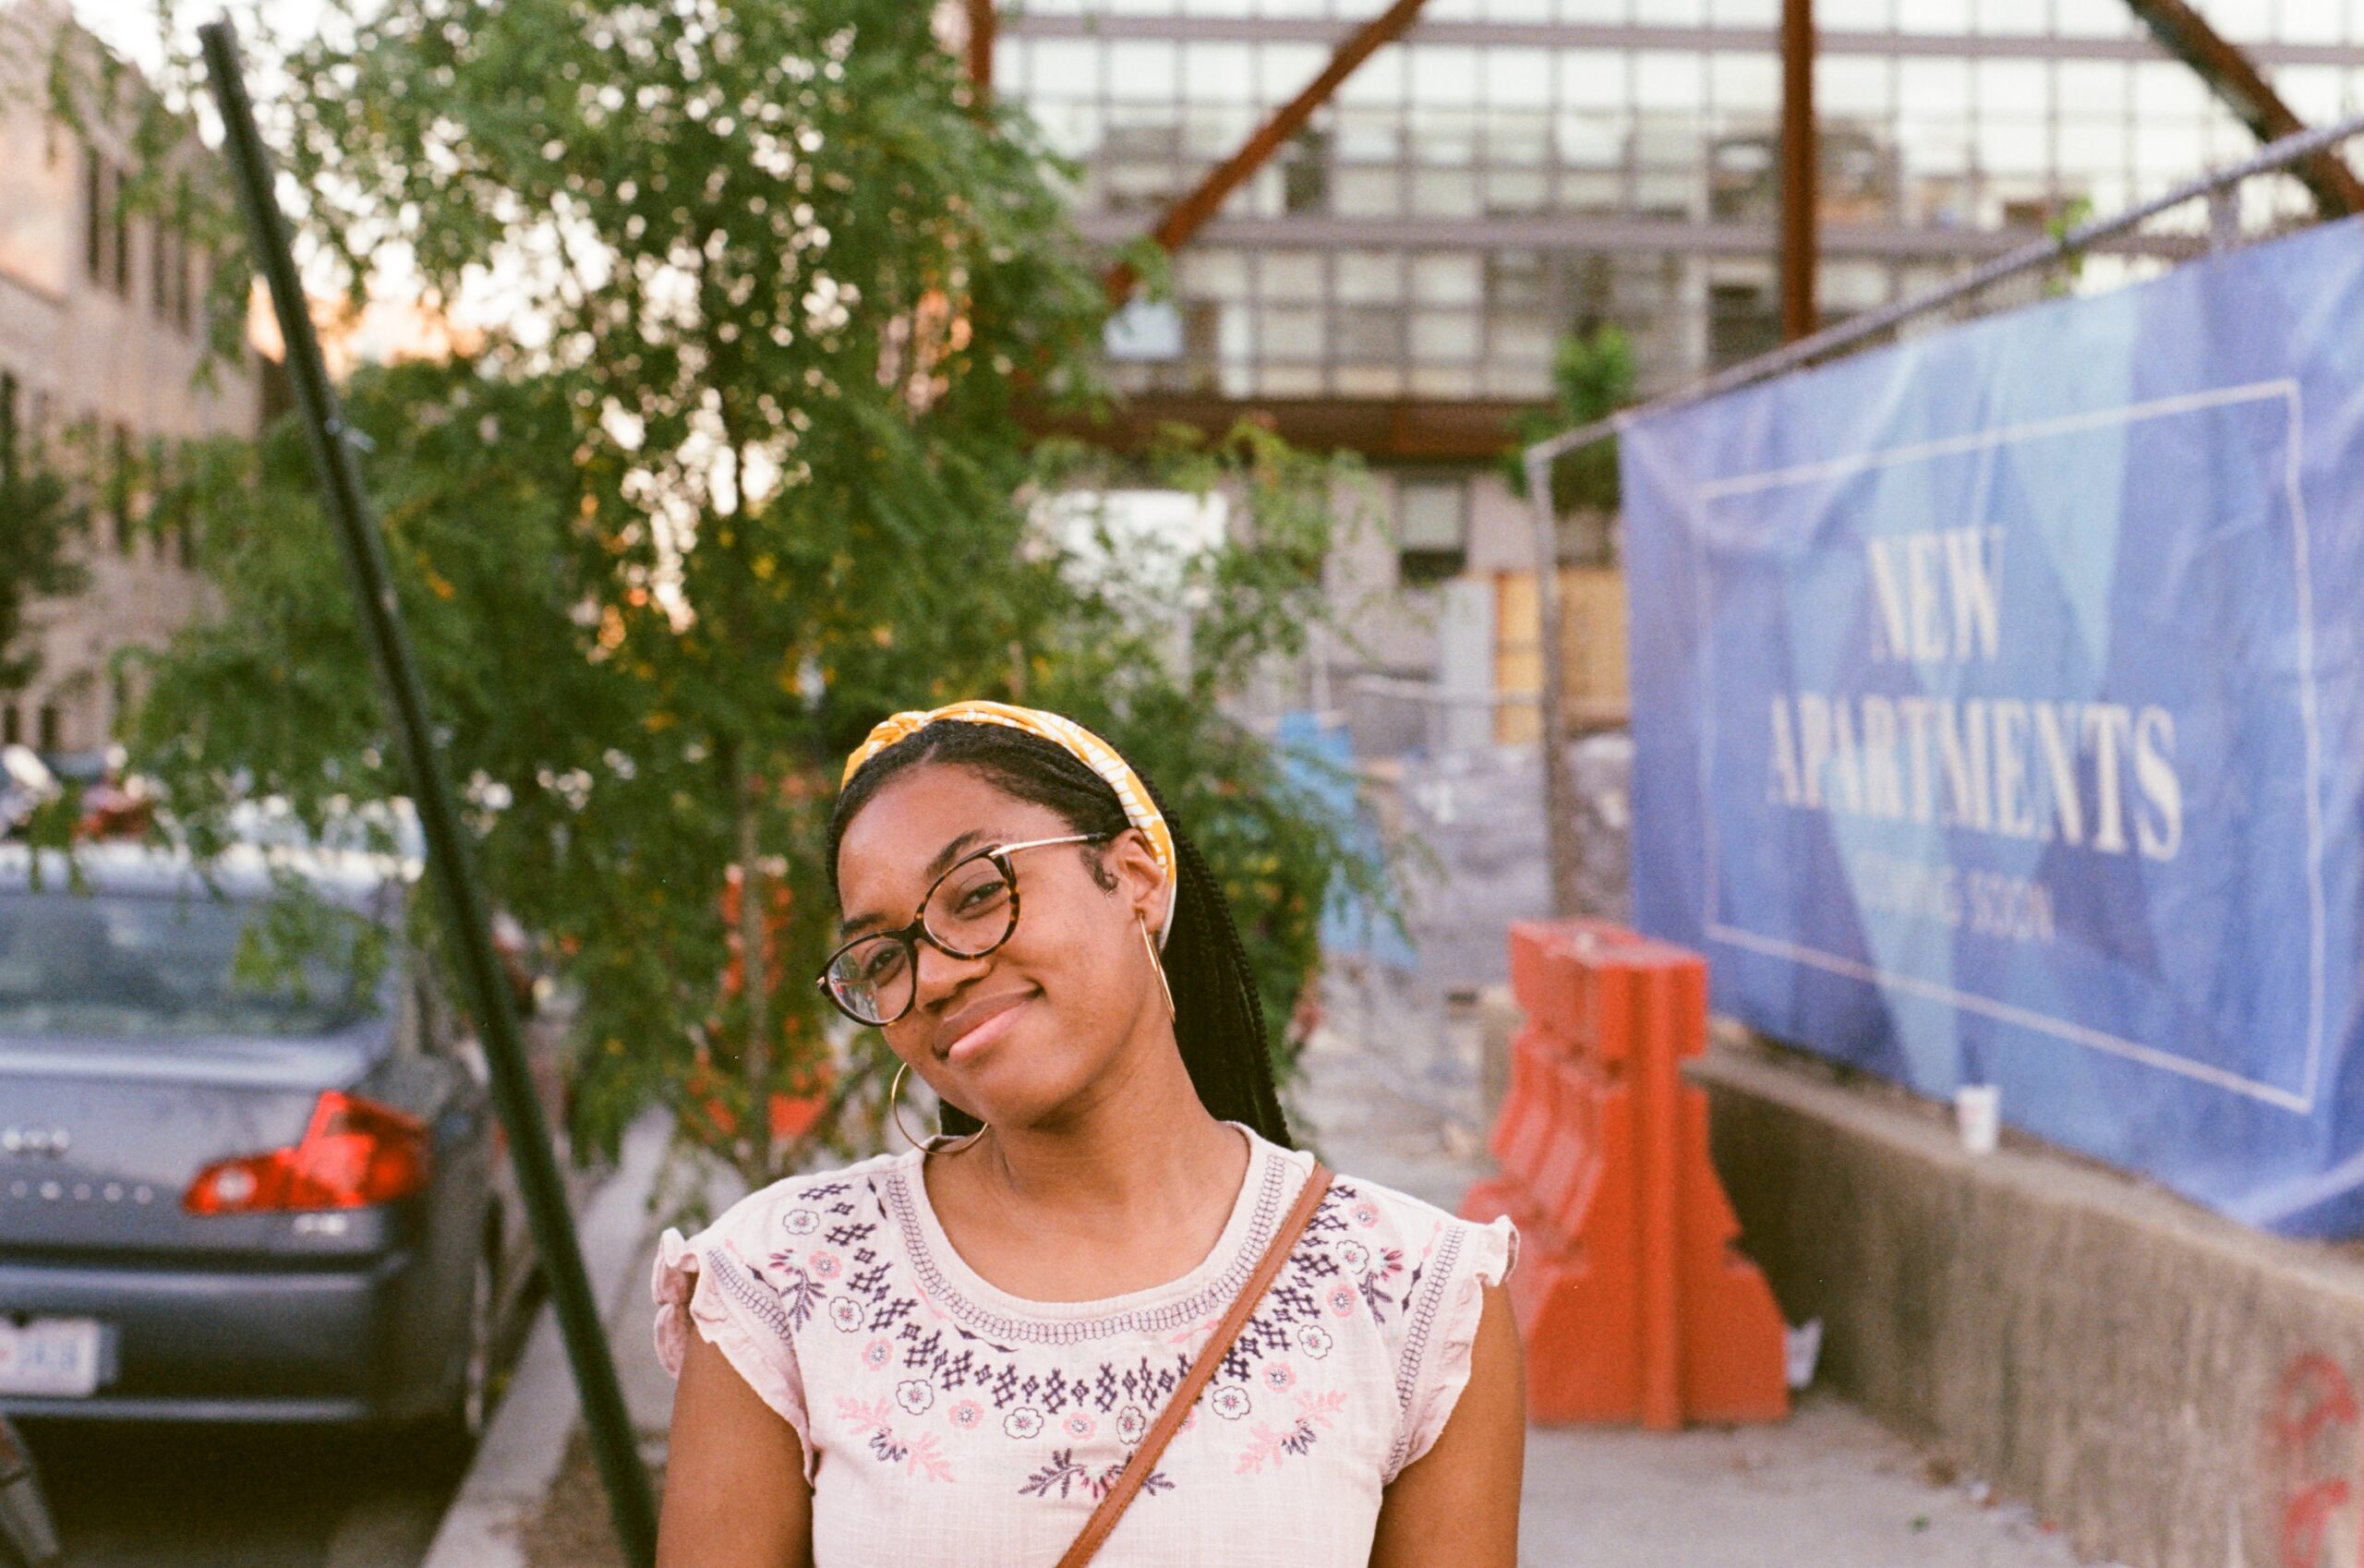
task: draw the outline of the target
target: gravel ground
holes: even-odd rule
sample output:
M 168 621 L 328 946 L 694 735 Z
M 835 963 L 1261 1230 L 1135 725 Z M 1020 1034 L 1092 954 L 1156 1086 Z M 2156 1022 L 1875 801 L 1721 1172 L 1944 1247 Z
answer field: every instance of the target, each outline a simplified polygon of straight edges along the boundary
M 540 1514 L 522 1534 L 529 1568 L 627 1568 L 611 1526 L 607 1499 L 585 1433 L 579 1427 L 571 1438 L 558 1478 Z M 644 1435 L 643 1456 L 650 1458 L 651 1480 L 661 1500 L 664 1473 L 661 1432 Z M 620 1347 L 626 1354 L 633 1347 Z

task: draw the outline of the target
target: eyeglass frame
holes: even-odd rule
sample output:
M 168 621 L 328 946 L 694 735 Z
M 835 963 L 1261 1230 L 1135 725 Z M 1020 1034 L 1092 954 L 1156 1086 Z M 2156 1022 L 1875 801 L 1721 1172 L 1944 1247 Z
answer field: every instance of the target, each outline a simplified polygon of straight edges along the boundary
M 826 957 L 814 982 L 835 1008 L 859 1025 L 882 1029 L 906 1017 L 917 1004 L 919 944 L 922 940 L 951 959 L 969 959 L 986 957 L 1006 944 L 1015 930 L 1019 917 L 1020 891 L 1018 876 L 1005 857 L 1021 850 L 1068 843 L 1099 842 L 1118 837 L 1122 830 L 1071 835 L 983 847 L 962 856 L 935 879 L 919 903 L 912 921 L 901 927 L 864 933 L 843 943 Z M 924 912 L 943 883 L 971 862 L 992 858 L 1010 891 L 1009 918 L 1001 935 L 989 946 L 974 953 L 956 952 L 925 928 Z M 908 954 L 912 971 L 910 999 L 890 1018 L 875 1021 L 858 1017 L 840 1000 L 829 983 L 829 972 L 838 958 L 859 945 L 882 938 L 898 939 Z

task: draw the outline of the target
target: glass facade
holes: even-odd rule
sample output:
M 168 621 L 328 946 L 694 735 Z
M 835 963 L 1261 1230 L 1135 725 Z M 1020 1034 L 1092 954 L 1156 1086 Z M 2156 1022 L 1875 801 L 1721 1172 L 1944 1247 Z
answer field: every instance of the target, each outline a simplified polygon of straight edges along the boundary
M 1769 346 L 1777 335 L 1778 0 L 1430 0 L 1411 33 L 1377 53 L 1176 257 L 1172 310 L 1111 368 L 1128 390 L 1243 397 L 1533 401 L 1546 395 L 1551 344 L 1562 332 L 1614 322 L 1634 336 L 1647 391 Z M 2077 214 L 2116 211 L 2253 149 L 2253 137 L 2139 28 L 2121 0 L 1817 0 L 1822 310 L 1828 320 L 1914 291 Z M 1001 18 L 995 90 L 1025 105 L 1076 169 L 1076 211 L 1088 235 L 1115 244 L 1140 233 L 1323 66 L 1337 43 L 1382 0 L 1033 0 Z M 2255 60 L 2303 122 L 2317 124 L 2364 109 L 2364 0 L 2206 0 L 2198 8 Z M 2087 286 L 2110 283 L 2189 245 L 2207 220 L 2196 208 L 2084 271 Z M 2310 210 L 2294 180 L 2250 181 L 2240 215 L 2254 229 Z

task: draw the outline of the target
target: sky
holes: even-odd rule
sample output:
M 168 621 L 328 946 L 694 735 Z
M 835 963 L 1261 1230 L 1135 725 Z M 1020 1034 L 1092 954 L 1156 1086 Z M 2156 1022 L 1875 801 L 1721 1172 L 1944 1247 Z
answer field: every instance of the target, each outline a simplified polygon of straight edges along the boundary
M 156 0 L 69 0 L 70 8 L 84 26 L 147 72 L 154 70 L 161 59 Z M 299 33 L 315 27 L 323 10 L 322 0 L 175 0 L 185 25 L 191 29 L 227 11 L 243 22 L 260 6 L 277 28 Z
M 379 303 L 358 322 L 351 323 L 326 346 L 339 374 L 354 356 L 380 358 L 393 353 L 434 351 L 449 341 L 447 324 L 424 318 L 416 308 L 417 283 L 399 264 L 389 261 L 370 289 Z M 257 68 L 250 44 L 258 14 L 267 18 L 279 36 L 300 36 L 317 29 L 328 9 L 327 0 L 171 0 L 192 46 L 195 28 L 227 13 L 248 42 L 248 89 L 259 99 L 270 92 L 269 72 Z M 158 21 L 158 0 L 67 0 L 76 18 L 118 53 L 152 77 L 163 56 Z M 279 353 L 279 332 L 259 294 L 254 337 L 269 353 Z M 307 286 L 323 296 L 336 292 L 337 283 L 330 268 L 307 264 Z M 296 238 L 299 260 L 313 257 L 301 234 Z M 199 114 L 205 135 L 212 137 L 211 115 Z

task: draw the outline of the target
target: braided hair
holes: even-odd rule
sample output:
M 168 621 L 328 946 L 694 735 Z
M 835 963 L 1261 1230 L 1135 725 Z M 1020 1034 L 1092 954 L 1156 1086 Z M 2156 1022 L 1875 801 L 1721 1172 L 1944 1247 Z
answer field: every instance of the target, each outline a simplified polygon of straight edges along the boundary
M 1174 917 L 1161 956 L 1175 1005 L 1174 1027 L 1182 1059 L 1203 1106 L 1215 1117 L 1243 1123 L 1276 1145 L 1293 1148 L 1268 1055 L 1263 1009 L 1232 914 L 1202 855 L 1184 833 L 1150 778 L 1140 782 L 1165 820 L 1174 841 L 1178 877 Z M 1010 726 L 937 719 L 869 758 L 846 784 L 836 802 L 828 830 L 826 864 L 832 896 L 838 899 L 838 855 L 844 830 L 887 780 L 924 762 L 963 766 L 1014 797 L 1053 810 L 1078 833 L 1114 835 L 1130 826 L 1114 789 L 1080 759 L 1051 741 Z M 973 1116 L 947 1103 L 941 1113 L 946 1132 L 963 1135 L 981 1125 Z M 1103 889 L 1113 891 L 1119 885 L 1084 845 L 1088 866 Z

